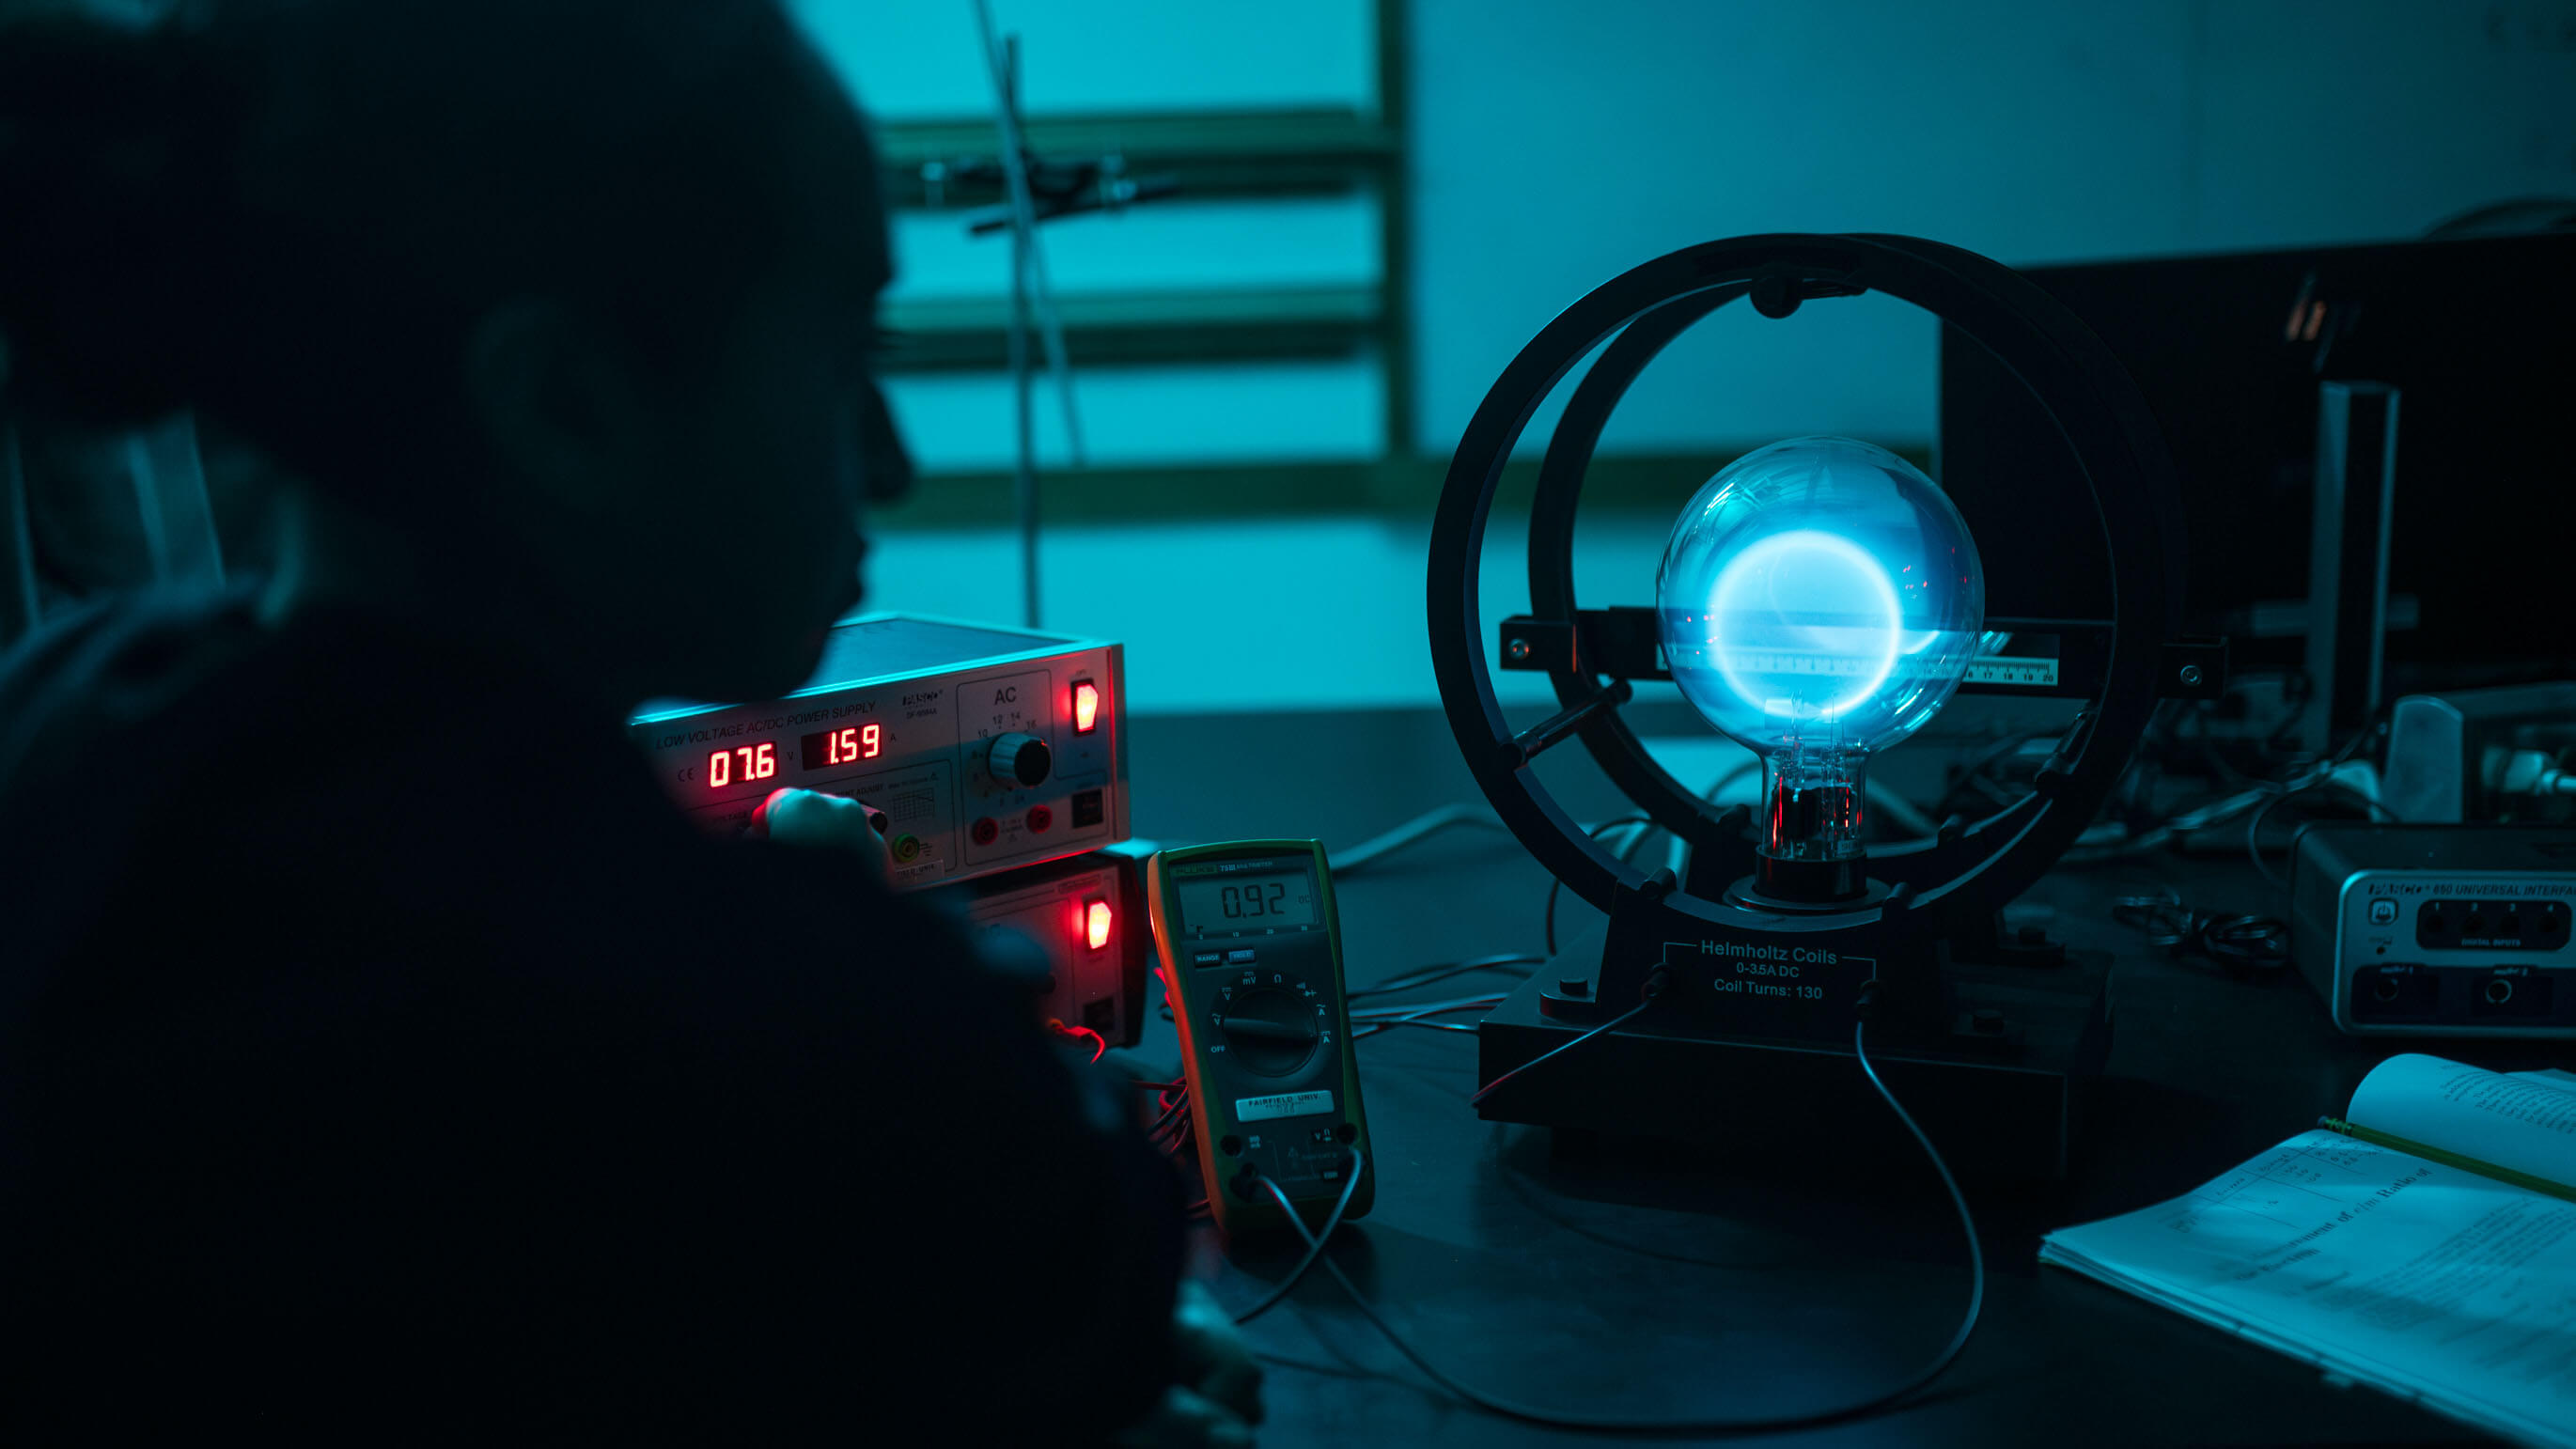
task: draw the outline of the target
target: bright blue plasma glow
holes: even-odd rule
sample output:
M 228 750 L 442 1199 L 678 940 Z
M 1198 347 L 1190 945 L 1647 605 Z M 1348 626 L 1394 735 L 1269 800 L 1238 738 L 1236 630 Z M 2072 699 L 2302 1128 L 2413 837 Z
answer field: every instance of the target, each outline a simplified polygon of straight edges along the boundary
M 1657 637 L 1676 687 L 1713 727 L 1760 753 L 1794 752 L 1805 760 L 1853 760 L 1910 736 L 1950 698 L 1967 667 L 1983 625 L 1983 574 L 1965 524 L 1935 483 L 1895 453 L 1854 439 L 1806 436 L 1755 449 L 1706 481 L 1678 516 L 1656 575 Z
M 1872 701 L 1891 676 L 1909 640 L 1897 591 L 1885 568 L 1863 548 L 1840 535 L 1811 529 L 1778 533 L 1749 545 L 1725 564 L 1709 595 L 1706 618 L 1708 655 L 1726 684 L 1741 700 L 1773 718 L 1832 721 Z

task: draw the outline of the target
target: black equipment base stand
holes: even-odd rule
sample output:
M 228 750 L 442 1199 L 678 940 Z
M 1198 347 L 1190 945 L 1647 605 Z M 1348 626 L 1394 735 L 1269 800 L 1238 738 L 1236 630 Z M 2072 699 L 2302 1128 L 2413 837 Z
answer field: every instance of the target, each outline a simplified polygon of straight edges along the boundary
M 1773 1156 L 1884 1154 L 1909 1159 L 1920 1151 L 1866 1080 L 1848 1043 L 1720 1035 L 1707 1020 L 1650 1010 L 1632 1023 L 1570 1050 L 1498 1090 L 1478 1110 L 1484 1119 L 1606 1135 L 1682 1139 Z M 2012 1024 L 2012 1040 L 1951 1045 L 1873 1029 L 1869 1055 L 1880 1076 L 1962 1177 L 2056 1180 L 2067 1174 L 2087 1093 L 2104 1068 L 2112 1037 L 2108 954 L 2069 951 L 2055 967 L 1948 962 L 1941 971 L 1954 1005 L 1966 1019 L 1991 1010 Z M 1591 1023 L 1558 1019 L 1541 1008 L 1561 979 L 1598 977 L 1603 935 L 1596 927 L 1522 984 L 1479 1025 L 1479 1085 L 1580 1036 Z

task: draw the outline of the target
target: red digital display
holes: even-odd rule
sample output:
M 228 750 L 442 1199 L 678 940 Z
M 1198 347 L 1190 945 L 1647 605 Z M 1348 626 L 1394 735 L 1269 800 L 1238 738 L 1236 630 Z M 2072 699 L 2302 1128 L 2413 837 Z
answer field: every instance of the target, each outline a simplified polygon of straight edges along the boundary
M 881 752 L 882 726 L 870 723 L 859 727 L 846 727 L 830 733 L 826 739 L 826 764 L 835 765 L 876 758 Z
M 775 777 L 778 767 L 774 742 L 763 741 L 756 744 L 723 749 L 710 753 L 707 767 L 708 783 L 711 788 L 724 788 L 738 781 L 746 783 Z
M 803 766 L 809 770 L 854 764 L 878 758 L 883 752 L 883 725 L 872 722 L 803 736 L 799 740 L 799 751 Z

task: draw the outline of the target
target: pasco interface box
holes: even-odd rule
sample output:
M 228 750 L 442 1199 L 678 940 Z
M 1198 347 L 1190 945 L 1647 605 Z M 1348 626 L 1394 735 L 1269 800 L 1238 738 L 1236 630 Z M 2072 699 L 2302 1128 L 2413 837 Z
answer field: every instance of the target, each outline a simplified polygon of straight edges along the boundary
M 853 797 L 883 812 L 892 883 L 915 891 L 1094 851 L 1126 839 L 1129 833 L 1121 645 L 1024 630 L 884 613 L 836 625 L 813 682 L 784 699 L 744 705 L 659 704 L 636 714 L 629 728 L 664 787 L 705 829 L 738 832 L 772 790 L 792 786 Z
M 2560 826 L 2327 824 L 2308 826 L 2294 845 L 2292 945 L 2296 964 L 2323 998 L 2338 1028 L 2352 1034 L 2555 1037 L 2576 1039 L 2576 942 L 2571 942 L 2571 907 L 2576 907 L 2576 828 Z

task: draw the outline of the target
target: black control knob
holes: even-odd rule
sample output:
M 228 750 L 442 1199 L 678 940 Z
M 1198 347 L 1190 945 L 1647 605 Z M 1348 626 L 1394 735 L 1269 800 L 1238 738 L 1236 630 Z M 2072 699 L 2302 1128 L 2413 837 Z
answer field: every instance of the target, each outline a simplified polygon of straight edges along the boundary
M 1280 987 L 1264 987 L 1239 993 L 1219 1006 L 1215 1026 L 1234 1062 L 1249 1074 L 1274 1077 L 1290 1075 L 1304 1067 L 1314 1056 L 1320 1037 L 1316 1002 L 1308 995 Z
M 987 767 L 993 779 L 1009 788 L 1035 787 L 1047 779 L 1051 770 L 1051 750 L 1043 740 L 1023 733 L 1006 733 L 995 739 L 987 757 Z

